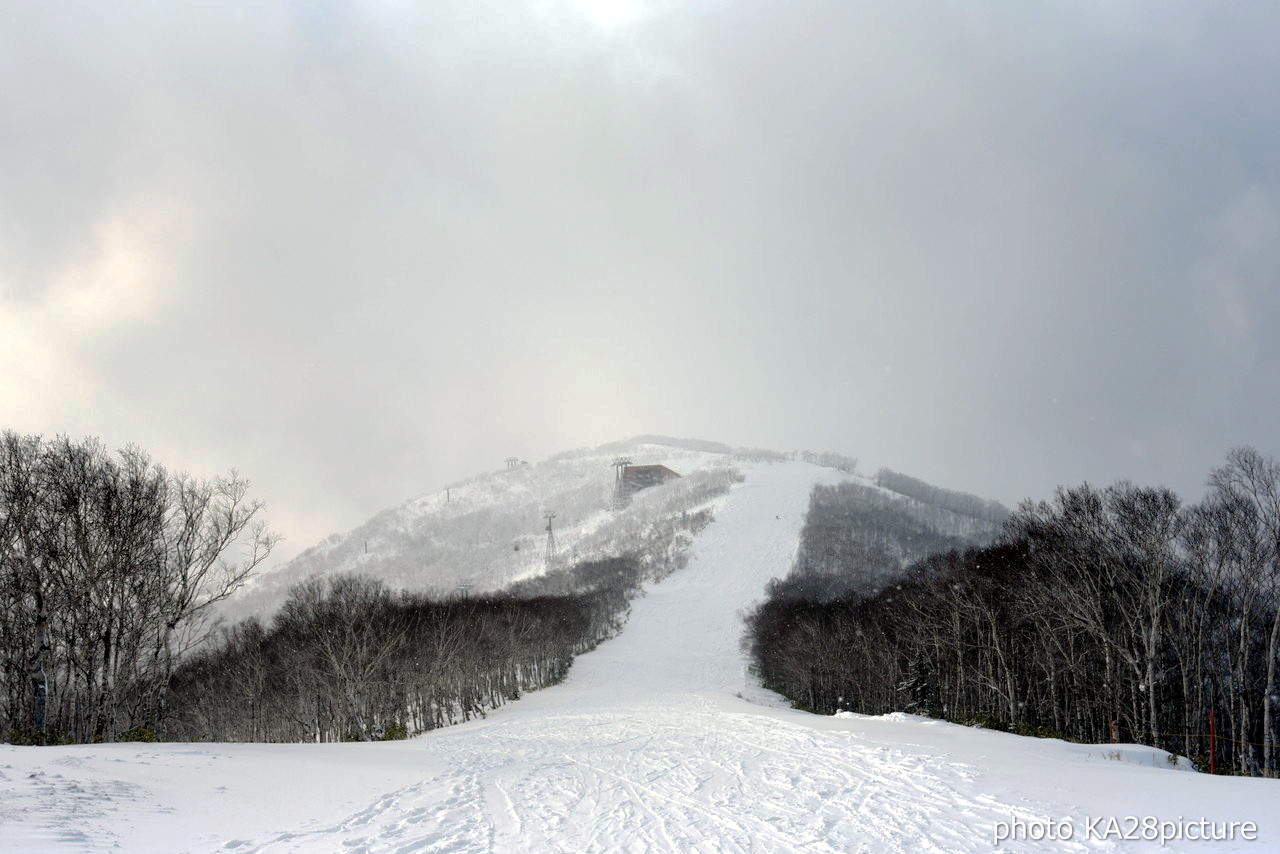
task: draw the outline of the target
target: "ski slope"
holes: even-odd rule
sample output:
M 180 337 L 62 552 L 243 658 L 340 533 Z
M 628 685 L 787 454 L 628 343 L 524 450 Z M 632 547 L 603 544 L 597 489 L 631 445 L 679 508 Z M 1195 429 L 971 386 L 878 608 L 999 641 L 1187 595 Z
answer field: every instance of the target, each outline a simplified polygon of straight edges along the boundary
M 1136 746 L 1097 747 L 1023 738 L 897 715 L 819 717 L 794 711 L 750 680 L 740 648 L 741 610 L 760 597 L 767 581 L 790 567 L 812 484 L 837 482 L 844 474 L 796 462 L 756 465 L 717 507 L 716 521 L 698 536 L 689 565 L 637 599 L 624 633 L 577 660 L 568 679 L 479 720 L 402 743 L 316 745 L 107 745 L 40 749 L 0 748 L 0 851 L 475 852 L 923 852 L 992 851 L 995 828 L 1012 820 L 1070 822 L 1076 838 L 1055 842 L 1003 842 L 1000 851 L 1280 850 L 1280 782 L 1210 777 L 1171 768 L 1162 752 Z M 1089 818 L 1145 816 L 1258 822 L 1257 841 L 1141 843 L 1084 839 Z
M 398 589 L 452 592 L 460 582 L 471 584 L 477 592 L 502 588 L 514 581 L 545 572 L 545 511 L 556 510 L 556 537 L 564 554 L 583 560 L 615 556 L 634 541 L 635 530 L 649 520 L 695 506 L 699 489 L 728 481 L 735 465 L 750 458 L 749 453 L 713 443 L 642 435 L 629 440 L 562 453 L 542 461 L 488 472 L 389 508 L 349 532 L 328 537 L 287 562 L 256 574 L 232 599 L 221 605 L 221 614 L 233 622 L 248 616 L 267 617 L 281 605 L 292 585 L 310 576 L 354 572 L 375 577 Z M 678 481 L 640 492 L 623 512 L 610 511 L 617 473 L 611 462 L 621 456 L 640 464 L 662 463 L 683 475 Z

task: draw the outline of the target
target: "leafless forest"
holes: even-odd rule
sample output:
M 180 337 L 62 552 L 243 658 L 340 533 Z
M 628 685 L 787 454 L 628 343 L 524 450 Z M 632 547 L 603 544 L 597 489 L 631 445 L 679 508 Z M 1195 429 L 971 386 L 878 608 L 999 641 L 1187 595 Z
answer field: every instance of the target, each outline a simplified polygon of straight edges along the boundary
M 0 729 L 11 742 L 77 742 L 107 740 L 153 727 L 166 714 L 168 680 L 184 654 L 202 643 L 212 629 L 212 607 L 233 593 L 270 552 L 277 539 L 261 520 L 261 505 L 248 498 L 248 483 L 237 475 L 206 481 L 168 472 L 135 447 L 112 456 L 95 440 L 48 439 L 7 432 L 0 436 L 0 681 Z
M 576 656 L 618 632 L 625 622 L 628 604 L 644 581 L 660 578 L 677 568 L 685 555 L 668 549 L 678 531 L 696 532 L 710 522 L 710 512 L 676 515 L 649 529 L 647 537 L 625 556 L 587 561 L 522 582 L 499 594 L 441 599 L 414 593 L 394 593 L 376 579 L 351 575 L 312 578 L 297 585 L 268 627 L 249 619 L 226 631 L 212 648 L 187 660 L 174 677 L 172 714 L 164 722 L 164 738 L 187 741 L 325 741 L 393 739 L 471 719 L 563 678 Z
M 278 541 L 262 521 L 262 505 L 248 497 L 248 482 L 236 475 L 207 481 L 168 472 L 135 447 L 113 455 L 95 440 L 48 439 L 7 432 L 0 439 L 0 733 L 8 743 L 60 743 L 129 740 L 327 741 L 395 738 L 465 720 L 563 678 L 574 657 L 620 630 L 631 599 L 645 581 L 657 581 L 683 564 L 690 537 L 710 521 L 710 511 L 698 508 L 742 477 L 731 468 L 688 480 L 617 527 L 613 553 L 567 563 L 493 593 L 444 596 L 396 591 L 376 578 L 346 573 L 311 576 L 293 585 L 285 602 L 273 615 L 220 626 L 213 608 L 237 591 Z
M 897 575 L 885 549 L 906 553 L 920 533 L 900 518 L 895 529 L 861 523 L 870 512 L 865 494 L 815 495 L 796 573 L 776 586 L 749 621 L 753 655 L 764 681 L 806 708 L 829 713 L 840 708 L 870 713 L 904 710 L 1021 732 L 1096 742 L 1115 740 L 1155 745 L 1196 759 L 1241 774 L 1276 776 L 1277 663 L 1280 659 L 1280 465 L 1252 449 L 1240 448 L 1210 474 L 1204 501 L 1185 506 L 1171 490 L 1122 483 L 1103 489 L 1087 485 L 1060 490 L 1050 502 L 1026 502 L 1004 523 L 997 542 L 987 547 L 954 548 L 919 559 Z M 820 573 L 804 561 L 811 554 L 835 556 Z

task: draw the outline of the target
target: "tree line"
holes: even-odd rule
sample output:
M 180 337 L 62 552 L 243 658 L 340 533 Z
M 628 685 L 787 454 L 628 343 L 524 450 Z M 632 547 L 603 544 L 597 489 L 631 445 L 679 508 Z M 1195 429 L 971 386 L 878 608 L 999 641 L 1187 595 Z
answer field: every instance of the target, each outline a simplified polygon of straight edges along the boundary
M 804 706 L 827 714 L 840 708 L 875 714 L 901 709 L 1017 731 L 1099 742 L 1115 739 L 1162 747 L 1210 764 L 1210 728 L 1214 729 L 1212 764 L 1238 773 L 1276 776 L 1280 757 L 1276 742 L 1280 640 L 1280 465 L 1250 448 L 1239 448 L 1211 473 L 1203 501 L 1185 506 L 1173 491 L 1121 482 L 1103 490 L 1089 485 L 1059 489 L 1051 502 L 1024 502 L 1008 520 L 992 546 L 944 551 L 916 561 L 896 583 L 824 601 L 779 587 L 749 618 L 749 643 L 763 682 Z
M 1001 523 L 1009 514 L 1008 509 L 999 502 L 959 491 L 938 487 L 916 478 L 882 467 L 873 479 L 877 485 L 922 502 L 964 516 L 997 524 Z
M 575 657 L 622 630 L 631 602 L 645 581 L 668 574 L 683 565 L 685 552 L 669 547 L 683 534 L 694 533 L 710 521 L 709 510 L 661 518 L 629 554 L 587 561 L 519 582 L 500 593 L 442 598 L 423 593 L 394 592 L 378 579 L 350 574 L 312 577 L 294 586 L 269 626 L 251 618 L 227 629 L 213 646 L 186 660 L 175 675 L 163 738 L 182 741 L 256 741 L 279 742 L 394 739 L 469 720 L 564 678 Z
M 343 574 L 308 578 L 294 585 L 275 617 L 219 627 L 214 607 L 235 593 L 279 541 L 261 519 L 263 506 L 248 497 L 248 482 L 237 475 L 204 480 L 169 472 L 135 446 L 113 455 L 96 440 L 53 439 L 7 432 L 0 435 L 0 739 L 12 743 L 66 743 L 136 739 L 314 741 L 399 737 L 472 718 L 530 691 L 562 680 L 574 657 L 619 631 L 641 586 L 682 566 L 693 534 L 710 521 L 710 512 L 693 508 L 742 478 L 734 471 L 684 484 L 674 499 L 629 522 L 615 554 L 589 558 L 482 596 L 466 597 L 397 592 L 373 578 Z
M 212 607 L 233 593 L 270 552 L 278 539 L 261 521 L 262 504 L 248 498 L 248 483 L 233 472 L 226 478 L 200 479 L 167 471 L 134 446 L 112 456 L 97 440 L 51 439 L 7 431 L 0 435 L 0 732 L 7 741 L 25 743 L 111 741 L 120 733 L 154 727 L 166 715 L 169 679 L 184 652 L 201 643 L 212 628 Z
M 999 529 L 995 525 L 867 485 L 848 481 L 833 485 L 816 485 L 812 493 L 792 572 L 771 587 L 771 596 L 790 599 L 810 598 L 825 602 L 853 591 L 866 596 L 900 577 L 905 567 L 916 559 L 935 552 L 990 542 Z
M 380 579 L 340 573 L 299 582 L 269 625 L 250 618 L 225 631 L 214 645 L 185 661 L 173 677 L 171 709 L 159 736 L 178 741 L 290 742 L 394 739 L 481 716 L 528 691 L 559 682 L 575 657 L 614 631 L 604 594 L 523 598 L 496 596 L 434 600 L 422 594 L 390 591 Z

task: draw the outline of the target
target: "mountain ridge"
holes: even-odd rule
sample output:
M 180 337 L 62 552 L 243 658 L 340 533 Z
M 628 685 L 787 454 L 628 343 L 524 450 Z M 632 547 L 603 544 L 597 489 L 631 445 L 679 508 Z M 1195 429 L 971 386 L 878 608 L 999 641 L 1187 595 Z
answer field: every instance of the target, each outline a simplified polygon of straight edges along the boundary
M 709 440 L 642 434 L 625 439 L 560 452 L 533 464 L 511 457 L 507 467 L 484 472 L 417 495 L 396 506 L 383 509 L 346 533 L 334 533 L 251 581 L 222 609 L 225 617 L 265 616 L 284 599 L 290 586 L 312 575 L 351 572 L 373 575 L 392 586 L 451 595 L 463 585 L 478 591 L 498 589 L 547 571 L 546 512 L 552 512 L 558 559 L 564 561 L 616 556 L 641 537 L 643 528 L 664 515 L 695 511 L 733 479 L 735 467 L 750 462 L 779 462 L 796 458 L 837 470 L 877 489 L 873 480 L 857 475 L 857 460 L 837 454 L 740 448 Z M 661 463 L 683 475 L 679 480 L 641 491 L 625 509 L 613 507 L 615 471 L 612 463 L 625 457 L 637 464 Z

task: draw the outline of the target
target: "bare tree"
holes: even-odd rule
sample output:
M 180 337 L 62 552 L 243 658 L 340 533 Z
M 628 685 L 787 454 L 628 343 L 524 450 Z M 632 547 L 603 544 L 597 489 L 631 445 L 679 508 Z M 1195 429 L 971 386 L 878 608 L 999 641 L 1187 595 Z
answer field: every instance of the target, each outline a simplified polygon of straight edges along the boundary
M 49 440 L 6 432 L 0 441 L 0 597 L 6 619 L 0 639 L 5 667 L 5 729 L 30 731 L 30 739 L 111 740 L 123 729 L 154 726 L 163 713 L 165 690 L 177 656 L 208 634 L 212 604 L 231 594 L 270 552 L 277 539 L 260 521 L 261 504 L 247 500 L 248 483 L 236 475 L 207 482 L 169 474 L 135 446 L 113 456 L 95 440 L 76 441 L 64 436 Z M 26 682 L 11 678 L 17 660 L 26 658 Z M 243 556 L 232 559 L 231 551 L 242 548 Z
M 1248 577 L 1238 579 L 1240 583 L 1261 598 L 1263 605 L 1272 615 L 1265 648 L 1265 686 L 1262 693 L 1263 769 L 1267 777 L 1277 774 L 1275 722 L 1276 705 L 1280 703 L 1280 694 L 1277 690 L 1277 667 L 1280 662 L 1280 464 L 1250 447 L 1240 447 L 1229 451 L 1226 464 L 1210 474 L 1210 486 L 1224 499 L 1246 504 L 1252 511 L 1244 513 L 1252 523 L 1247 549 L 1249 569 Z

